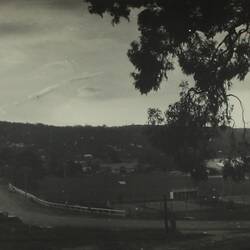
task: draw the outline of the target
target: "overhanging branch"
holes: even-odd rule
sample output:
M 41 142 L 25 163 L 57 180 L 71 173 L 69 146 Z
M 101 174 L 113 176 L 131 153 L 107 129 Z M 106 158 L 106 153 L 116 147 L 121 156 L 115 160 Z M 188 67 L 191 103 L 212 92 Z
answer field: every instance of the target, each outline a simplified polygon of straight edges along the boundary
M 227 98 L 232 97 L 236 99 L 236 101 L 237 99 L 239 103 L 241 108 L 241 116 L 244 130 L 242 131 L 244 131 L 243 134 L 243 138 L 246 139 L 246 125 L 244 111 L 244 107 L 242 102 L 240 98 L 237 96 L 233 94 L 227 94 Z

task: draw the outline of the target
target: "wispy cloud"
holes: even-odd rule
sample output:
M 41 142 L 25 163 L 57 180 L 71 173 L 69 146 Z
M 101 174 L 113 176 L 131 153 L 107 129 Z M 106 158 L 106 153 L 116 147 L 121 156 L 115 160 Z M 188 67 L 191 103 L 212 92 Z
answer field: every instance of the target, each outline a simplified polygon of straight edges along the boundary
M 59 88 L 61 86 L 58 84 L 54 85 L 53 85 L 45 88 L 39 91 L 28 96 L 27 99 L 28 100 L 38 99 L 43 97 L 49 94 Z
M 33 93 L 26 98 L 28 99 L 24 100 L 24 101 L 37 100 L 42 98 L 48 95 L 53 92 L 55 92 L 61 88 L 66 87 L 64 86 L 70 85 L 76 82 L 82 81 L 96 77 L 102 74 L 102 72 L 99 72 L 95 73 L 81 77 L 71 79 L 71 80 L 63 82 L 64 83 L 52 85 L 40 90 L 40 91 Z
M 96 77 L 97 77 L 104 73 L 102 72 L 99 72 L 95 73 L 67 80 L 60 84 L 56 84 L 48 86 L 36 92 L 32 93 L 25 98 L 21 100 L 11 103 L 4 104 L 1 106 L 0 107 L 0 112 L 3 116 L 4 115 L 6 114 L 9 107 L 18 106 L 22 105 L 34 100 L 38 101 L 47 96 L 58 91 L 62 88 L 66 86 L 71 86 L 72 88 L 74 84 L 77 83 Z M 91 87 L 87 87 L 87 90 L 88 88 L 90 92 Z
M 5 23 L 0 23 L 0 32 L 1 36 L 10 35 L 16 35 L 23 34 L 27 35 L 28 32 L 29 34 L 38 32 L 39 29 L 41 29 L 38 25 L 34 23 L 30 24 L 18 22 L 3 22 Z
M 84 90 L 88 92 L 95 93 L 99 92 L 101 90 L 99 88 L 93 87 L 85 87 Z

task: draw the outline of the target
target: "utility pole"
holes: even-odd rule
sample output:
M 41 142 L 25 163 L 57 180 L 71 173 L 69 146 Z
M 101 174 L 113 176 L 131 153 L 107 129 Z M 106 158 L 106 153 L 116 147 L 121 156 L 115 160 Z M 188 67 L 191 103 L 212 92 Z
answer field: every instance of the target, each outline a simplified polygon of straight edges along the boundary
M 164 222 L 166 234 L 168 234 L 169 230 L 168 223 L 168 218 L 167 203 L 167 197 L 165 194 L 163 198 L 164 206 Z

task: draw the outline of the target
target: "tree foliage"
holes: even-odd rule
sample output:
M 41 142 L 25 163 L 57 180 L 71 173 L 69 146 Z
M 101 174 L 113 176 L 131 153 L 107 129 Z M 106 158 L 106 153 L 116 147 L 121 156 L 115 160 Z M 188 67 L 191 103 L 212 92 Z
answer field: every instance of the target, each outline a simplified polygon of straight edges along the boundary
M 134 80 L 134 85 L 143 95 L 153 90 L 158 90 L 163 80 L 167 80 L 169 72 L 178 64 L 184 74 L 193 78 L 192 87 L 187 82 L 181 83 L 180 100 L 170 106 L 164 115 L 157 109 L 148 109 L 149 124 L 156 125 L 167 125 L 158 129 L 156 143 L 169 152 L 173 152 L 181 165 L 185 165 L 188 171 L 201 172 L 205 169 L 201 165 L 207 153 L 205 149 L 211 138 L 210 130 L 203 128 L 210 127 L 227 126 L 232 122 L 231 113 L 233 107 L 229 103 L 230 96 L 236 98 L 241 102 L 238 97 L 228 93 L 232 85 L 232 81 L 236 79 L 243 81 L 248 73 L 250 66 L 250 0 L 202 0 L 109 0 L 105 1 L 93 0 L 86 0 L 89 4 L 89 12 L 101 15 L 107 13 L 112 16 L 112 24 L 118 24 L 121 18 L 129 19 L 133 8 L 138 10 L 138 28 L 140 35 L 137 41 L 132 41 L 128 56 L 135 69 L 131 74 Z M 180 163 L 182 159 L 186 163 Z
M 190 90 L 187 83 L 183 82 L 181 85 L 180 100 L 170 106 L 164 114 L 158 109 L 149 109 L 148 115 L 150 124 L 155 126 L 151 129 L 150 138 L 152 143 L 159 148 L 164 149 L 165 153 L 174 156 L 175 159 L 180 169 L 186 172 L 190 172 L 195 179 L 206 179 L 207 175 L 206 170 L 204 167 L 204 160 L 209 159 L 211 155 L 208 147 L 211 140 L 215 133 L 214 129 L 206 127 L 208 123 L 212 123 L 215 118 L 212 116 L 208 110 L 207 96 L 198 94 Z M 217 120 L 220 120 L 222 115 L 218 115 Z
M 102 15 L 106 13 L 110 14 L 113 18 L 113 24 L 118 24 L 121 18 L 129 19 L 132 9 L 136 8 L 139 10 L 138 19 L 138 28 L 140 32 L 140 36 L 138 40 L 131 43 L 131 47 L 128 52 L 128 57 L 135 67 L 135 71 L 132 74 L 135 86 L 141 93 L 145 94 L 152 90 L 158 90 L 163 79 L 167 78 L 169 71 L 174 70 L 174 63 L 178 62 L 183 72 L 187 75 L 193 76 L 196 90 L 206 94 L 210 103 L 209 111 L 216 115 L 223 103 L 228 102 L 227 92 L 231 85 L 231 81 L 235 78 L 243 80 L 248 72 L 250 65 L 249 54 L 250 56 L 250 2 L 247 0 L 224 0 L 218 1 L 212 0 L 164 0 L 109 0 L 105 1 L 93 0 L 85 0 L 90 3 L 89 8 L 90 12 Z

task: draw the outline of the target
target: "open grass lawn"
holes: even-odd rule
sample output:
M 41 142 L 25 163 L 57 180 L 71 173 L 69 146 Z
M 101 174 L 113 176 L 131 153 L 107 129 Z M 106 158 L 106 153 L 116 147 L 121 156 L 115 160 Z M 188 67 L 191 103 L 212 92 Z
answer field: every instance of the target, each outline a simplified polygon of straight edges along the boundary
M 168 203 L 169 213 L 174 213 L 177 220 L 181 220 L 190 219 L 194 220 L 225 221 L 238 221 L 250 220 L 250 205 L 236 204 L 232 202 L 222 202 L 222 201 L 212 204 L 211 203 L 200 206 L 199 202 L 189 201 L 186 206 L 184 202 L 178 202 L 174 203 L 174 205 L 170 202 Z M 118 207 L 123 208 L 127 210 L 132 212 L 128 214 L 137 218 L 152 219 L 163 218 L 163 202 L 151 202 L 147 203 L 141 203 L 129 204 Z
M 215 220 L 235 221 L 250 220 L 250 206 L 234 207 L 236 208 L 230 209 L 223 206 L 218 206 L 216 207 L 211 207 L 210 209 L 200 210 L 191 211 L 185 212 L 186 211 L 177 212 L 176 215 L 177 219 L 194 218 L 192 219 L 199 220 L 212 220 L 217 221 Z
M 155 200 L 161 200 L 165 194 L 168 194 L 171 189 L 174 188 L 193 187 L 194 185 L 188 177 L 175 177 L 174 179 L 165 173 L 155 173 L 153 174 L 133 174 L 129 176 L 103 175 L 84 176 L 77 178 L 57 178 L 49 177 L 40 181 L 39 188 L 37 194 L 41 197 L 50 201 L 64 202 L 68 201 L 69 203 L 86 205 L 88 203 L 99 203 L 102 205 L 109 201 L 116 203 L 136 201 Z M 127 184 L 120 184 L 121 180 Z
M 189 176 L 171 176 L 164 172 L 154 172 L 156 173 L 134 174 L 124 176 L 103 174 L 80 176 L 82 177 L 68 178 L 47 177 L 39 182 L 38 189 L 36 192 L 42 198 L 52 201 L 63 202 L 67 201 L 70 203 L 78 204 L 95 203 L 95 202 L 106 203 L 108 200 L 115 203 L 130 202 L 157 201 L 162 200 L 164 195 L 169 195 L 169 192 L 173 190 L 194 188 L 201 186 L 202 190 L 210 189 L 210 179 L 208 183 L 196 184 Z M 213 179 L 214 185 L 219 189 L 222 180 Z
M 226 204 L 222 204 L 224 205 L 213 207 L 207 207 L 203 209 L 199 210 L 192 210 L 184 211 L 186 210 L 178 211 L 174 211 L 175 216 L 177 220 L 197 220 L 202 221 L 200 220 L 209 221 L 241 221 L 250 220 L 250 206 L 237 206 L 232 209 L 228 208 Z M 158 210 L 141 207 L 136 206 L 137 210 L 129 208 L 129 211 L 135 211 L 128 214 L 128 216 L 133 217 L 139 219 L 139 218 L 146 219 L 163 219 L 163 210 Z M 172 210 L 169 210 L 169 213 L 172 213 Z
M 102 174 L 81 176 L 76 178 L 65 178 L 47 177 L 39 182 L 38 188 L 35 192 L 39 196 L 46 200 L 60 202 L 66 202 L 74 204 L 85 205 L 91 204 L 103 206 L 108 200 L 112 203 L 152 201 L 162 200 L 163 195 L 169 194 L 170 190 L 177 189 L 200 187 L 199 188 L 201 194 L 209 193 L 214 188 L 219 195 L 234 196 L 246 203 L 250 194 L 250 181 L 248 180 L 237 183 L 230 181 L 224 181 L 220 178 L 212 178 L 205 182 L 199 183 L 194 183 L 188 176 L 170 176 L 163 172 L 155 172 L 157 173 L 133 174 L 127 176 L 109 175 Z M 35 191 L 30 190 L 31 193 Z

